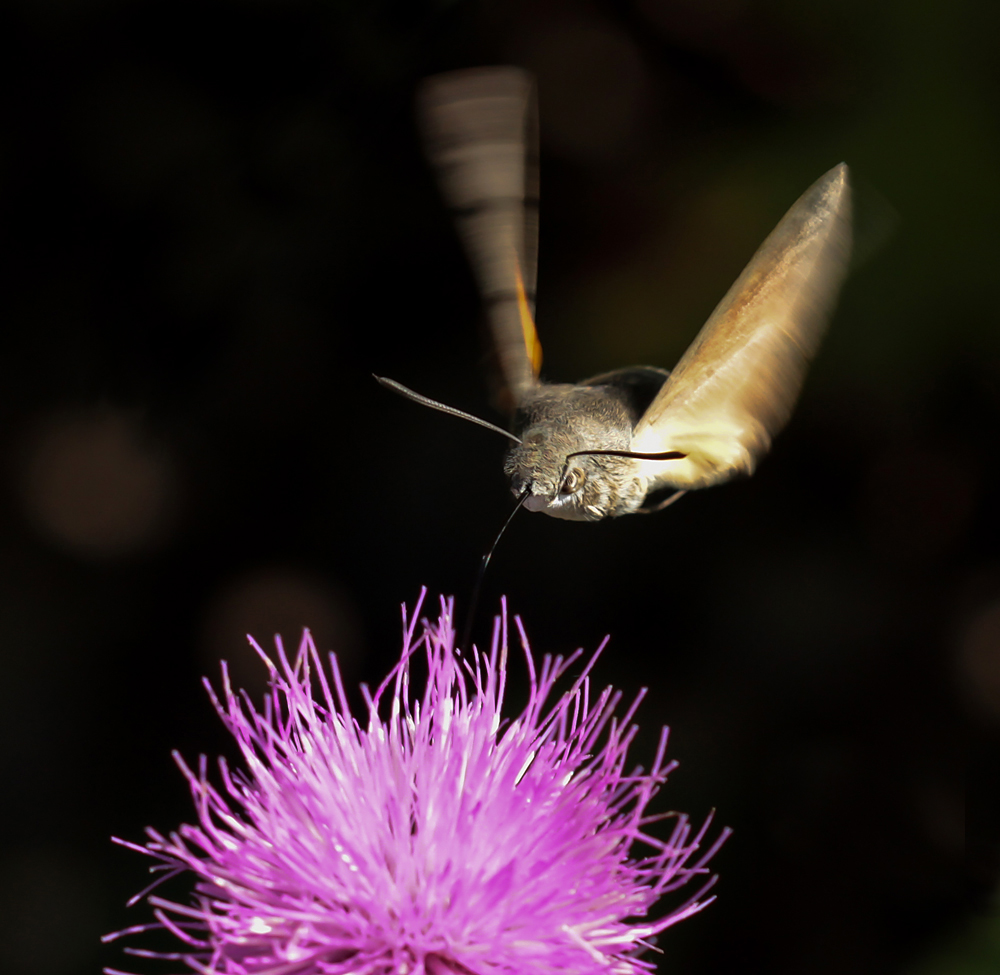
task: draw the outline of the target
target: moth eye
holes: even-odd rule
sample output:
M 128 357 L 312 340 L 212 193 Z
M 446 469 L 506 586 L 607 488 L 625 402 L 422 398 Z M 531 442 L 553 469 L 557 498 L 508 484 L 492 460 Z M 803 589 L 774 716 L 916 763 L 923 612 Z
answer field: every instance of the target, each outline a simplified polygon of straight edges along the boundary
M 566 495 L 575 493 L 583 484 L 585 477 L 584 471 L 578 468 L 573 468 L 567 474 L 560 487 L 560 494 Z

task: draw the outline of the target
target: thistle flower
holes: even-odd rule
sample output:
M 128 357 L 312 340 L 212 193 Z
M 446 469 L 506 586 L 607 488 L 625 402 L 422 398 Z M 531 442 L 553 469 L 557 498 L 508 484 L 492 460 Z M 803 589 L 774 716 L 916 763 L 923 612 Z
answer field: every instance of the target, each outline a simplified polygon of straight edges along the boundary
M 168 930 L 182 943 L 176 952 L 125 949 L 133 955 L 180 960 L 196 972 L 231 975 L 435 975 L 640 973 L 654 966 L 638 957 L 660 932 L 710 903 L 705 864 L 725 838 L 725 831 L 706 851 L 699 848 L 710 823 L 695 830 L 683 814 L 646 815 L 647 805 L 674 766 L 663 762 L 668 730 L 664 727 L 650 772 L 625 770 L 626 752 L 637 730 L 631 723 L 642 693 L 620 718 L 614 716 L 622 695 L 610 688 L 593 695 L 589 675 L 600 648 L 563 696 L 547 707 L 556 683 L 579 657 L 545 657 L 537 667 L 517 619 L 530 681 L 529 703 L 513 721 L 501 718 L 507 663 L 507 612 L 496 620 L 490 654 L 456 652 L 451 601 L 442 601 L 438 623 L 419 622 L 420 602 L 409 619 L 404 606 L 404 646 L 401 659 L 373 696 L 362 686 L 368 712 L 366 728 L 351 716 L 334 655 L 327 674 L 307 630 L 293 662 L 276 639 L 276 662 L 254 644 L 270 673 L 271 691 L 258 711 L 243 692 L 233 693 L 224 664 L 222 698 L 205 682 L 216 708 L 240 748 L 246 771 L 234 771 L 220 758 L 218 786 L 211 784 L 204 755 L 196 771 L 175 756 L 193 794 L 199 822 L 165 836 L 150 828 L 145 846 L 117 841 L 158 860 L 159 879 L 130 903 L 147 895 L 157 921 L 108 936 L 107 940 L 156 928 Z M 149 892 L 165 879 L 187 870 L 197 878 L 191 903 L 177 903 Z M 656 900 L 698 876 L 705 882 L 692 898 L 655 920 L 648 915 Z M 421 650 L 428 676 L 419 697 L 411 686 L 411 664 Z M 646 828 L 661 818 L 673 821 L 668 838 L 655 838 Z M 629 857 L 634 843 L 648 848 L 645 855 Z

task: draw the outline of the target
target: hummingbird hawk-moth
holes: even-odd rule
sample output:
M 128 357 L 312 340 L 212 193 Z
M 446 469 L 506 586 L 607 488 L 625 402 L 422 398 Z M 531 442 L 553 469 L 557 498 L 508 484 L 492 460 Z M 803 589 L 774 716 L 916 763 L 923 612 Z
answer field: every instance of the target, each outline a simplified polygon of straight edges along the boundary
M 684 492 L 750 474 L 790 416 L 810 360 L 815 354 L 846 271 L 851 243 L 850 191 L 846 164 L 833 167 L 799 198 L 760 247 L 672 371 L 648 366 L 619 369 L 572 384 L 547 383 L 540 378 L 541 350 L 534 323 L 538 227 L 538 120 L 533 79 L 527 72 L 509 66 L 452 72 L 425 80 L 417 105 L 427 153 L 469 258 L 485 304 L 510 413 L 509 431 L 424 398 L 389 380 L 379 380 L 411 398 L 497 429 L 514 441 L 503 463 L 513 491 L 528 509 L 566 519 L 588 521 L 660 509 Z M 675 493 L 657 505 L 646 499 L 666 488 Z

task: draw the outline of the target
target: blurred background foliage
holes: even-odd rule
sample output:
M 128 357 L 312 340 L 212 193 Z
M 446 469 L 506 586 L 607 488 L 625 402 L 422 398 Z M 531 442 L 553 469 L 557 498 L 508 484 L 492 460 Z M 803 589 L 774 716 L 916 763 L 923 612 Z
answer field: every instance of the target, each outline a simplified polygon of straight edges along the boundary
M 997 879 L 1000 735 L 1000 558 L 998 554 L 1000 333 L 995 297 L 1000 251 L 1000 8 L 984 0 L 143 0 L 9 0 L 0 10 L 0 300 L 5 341 L 0 361 L 0 639 L 5 691 L 0 716 L 0 893 L 7 921 L 0 966 L 13 975 L 70 975 L 127 963 L 97 935 L 147 918 L 123 902 L 145 883 L 144 863 L 106 840 L 191 819 L 190 799 L 168 756 L 229 748 L 197 680 L 225 656 L 255 694 L 263 681 L 242 634 L 297 636 L 304 624 L 341 657 L 350 681 L 377 681 L 398 650 L 398 604 L 423 586 L 467 601 L 478 559 L 510 507 L 497 438 L 389 396 L 370 379 L 376 371 L 462 408 L 490 416 L 474 286 L 418 148 L 411 108 L 418 79 L 436 71 L 484 63 L 521 63 L 539 76 L 543 146 L 539 322 L 548 378 L 566 381 L 636 362 L 670 366 L 779 216 L 811 182 L 842 158 L 852 165 L 858 200 L 857 265 L 793 421 L 753 480 L 687 497 L 660 516 L 587 526 L 522 514 L 496 552 L 478 633 L 504 592 L 542 652 L 613 642 L 598 675 L 631 691 L 650 685 L 635 757 L 649 758 L 660 722 L 671 724 L 678 769 L 665 803 L 700 815 L 712 807 L 736 833 L 718 858 L 718 903 L 662 938 L 661 973 L 983 973 L 1000 968 L 990 896 Z

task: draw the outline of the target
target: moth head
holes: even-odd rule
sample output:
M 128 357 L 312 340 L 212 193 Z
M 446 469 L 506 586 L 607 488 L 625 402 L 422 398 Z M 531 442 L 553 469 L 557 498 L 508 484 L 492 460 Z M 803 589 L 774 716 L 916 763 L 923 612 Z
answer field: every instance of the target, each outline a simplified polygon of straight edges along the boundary
M 543 512 L 552 516 L 568 520 L 595 521 L 635 510 L 641 504 L 645 494 L 645 483 L 638 473 L 638 464 L 627 459 L 583 456 L 567 461 L 565 451 L 552 458 L 531 457 L 531 452 L 514 448 L 509 452 L 506 468 L 511 480 L 511 489 L 516 496 L 528 490 L 524 506 L 529 510 Z
M 514 495 L 529 491 L 524 507 L 568 520 L 594 521 L 633 510 L 641 504 L 645 491 L 635 461 L 617 456 L 589 455 L 587 451 L 615 450 L 627 452 L 631 441 L 632 417 L 627 407 L 615 393 L 606 387 L 552 385 L 541 387 L 524 405 L 514 420 L 521 442 L 510 449 L 504 462 Z

